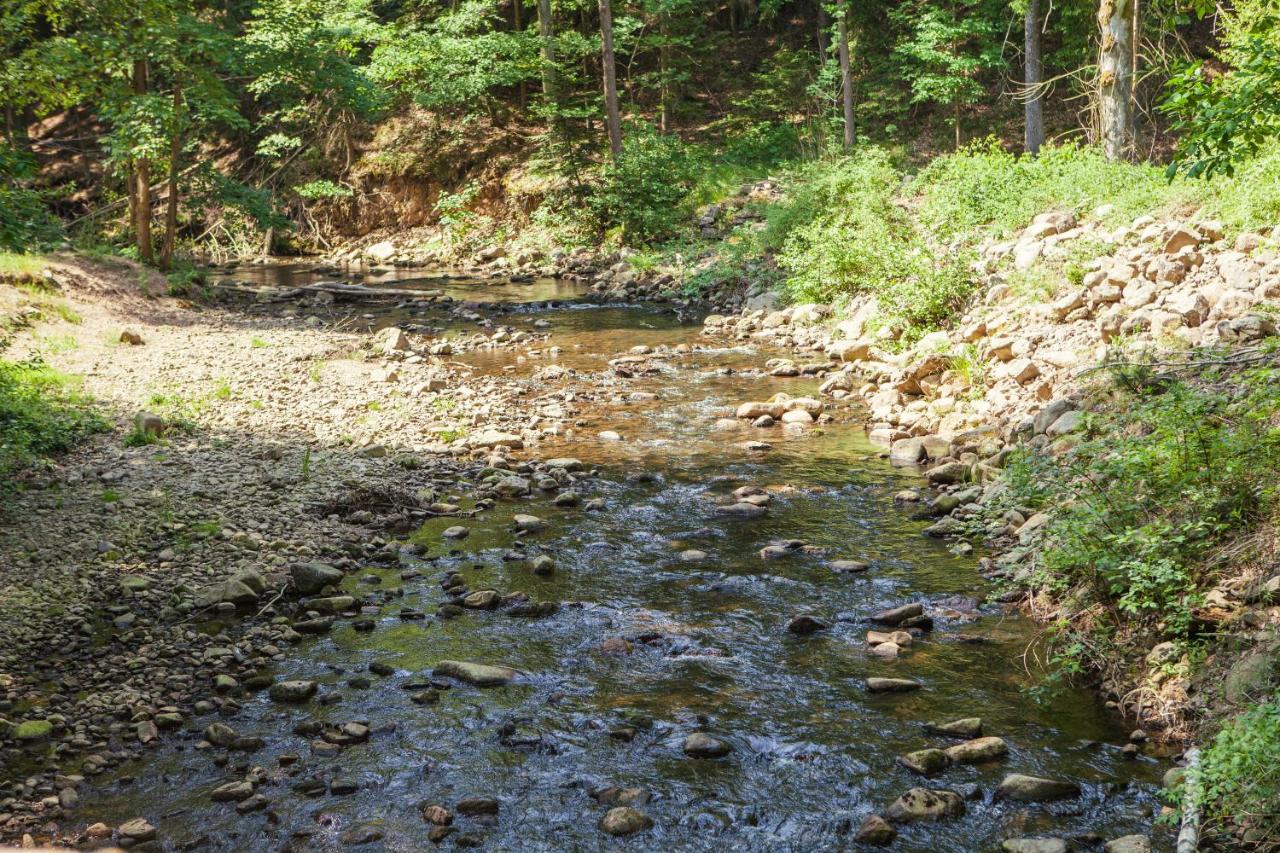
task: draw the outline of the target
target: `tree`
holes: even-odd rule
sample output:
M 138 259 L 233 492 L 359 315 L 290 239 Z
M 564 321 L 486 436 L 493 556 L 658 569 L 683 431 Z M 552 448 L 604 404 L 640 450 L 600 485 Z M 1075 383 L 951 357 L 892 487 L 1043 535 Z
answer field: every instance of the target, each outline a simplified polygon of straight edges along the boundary
M 1024 132 L 1024 150 L 1030 154 L 1037 154 L 1044 141 L 1043 108 L 1044 95 L 1041 89 L 1042 66 L 1040 4 L 1037 0 L 1027 0 L 1024 21 Z
M 616 79 L 616 64 L 614 54 L 611 0 L 599 0 L 600 25 L 602 40 L 602 65 L 606 123 L 612 158 L 616 164 L 622 154 L 622 138 Z
M 919 0 L 909 0 L 891 11 L 890 18 L 906 32 L 894 49 L 894 54 L 902 63 L 902 72 L 911 83 L 913 103 L 934 102 L 951 111 L 956 149 L 961 145 L 961 111 L 964 106 L 976 102 L 984 92 L 978 75 L 1001 65 L 1000 30 L 993 5 L 985 0 L 956 0 L 945 5 Z
M 544 98 L 551 102 L 555 96 L 555 67 L 554 30 L 550 0 L 537 0 L 537 10 L 540 42 L 542 91 Z
M 1133 151 L 1133 77 L 1136 0 L 1101 0 L 1097 16 L 1100 35 L 1097 87 L 1100 138 L 1105 155 L 1112 160 L 1126 159 Z
M 850 58 L 847 12 L 847 0 L 836 0 L 837 29 L 838 37 L 838 53 L 840 69 L 843 123 L 843 146 L 846 151 L 852 149 L 855 139 L 853 89 Z

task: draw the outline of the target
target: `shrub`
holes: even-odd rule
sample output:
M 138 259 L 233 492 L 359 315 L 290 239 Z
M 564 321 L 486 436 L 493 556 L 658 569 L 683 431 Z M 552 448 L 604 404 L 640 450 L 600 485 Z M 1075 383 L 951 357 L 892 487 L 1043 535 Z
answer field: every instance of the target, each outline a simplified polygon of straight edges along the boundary
M 690 214 L 689 195 L 699 174 L 700 160 L 696 150 L 673 136 L 661 135 L 646 127 L 635 126 L 628 129 L 621 157 L 603 166 L 599 179 L 587 199 L 588 209 L 606 229 L 620 227 L 627 242 L 648 242 L 671 235 Z
M 946 251 L 928 242 L 896 197 L 903 183 L 887 152 L 873 148 L 812 169 L 791 203 L 768 218 L 765 243 L 780 244 L 779 264 L 787 273 L 786 288 L 794 299 L 829 301 L 851 294 L 866 293 L 875 295 L 887 322 L 900 326 L 908 340 L 945 321 L 970 295 L 975 284 L 964 252 Z
M 1238 826 L 1254 838 L 1276 839 L 1280 834 L 1280 747 L 1280 692 L 1227 722 L 1202 754 L 1200 765 L 1191 781 L 1198 787 L 1207 830 L 1232 832 Z
M 47 210 L 41 193 L 23 185 L 34 175 L 35 165 L 34 160 L 29 153 L 0 144 L 0 250 L 23 252 L 36 249 L 57 239 L 60 234 L 60 226 Z

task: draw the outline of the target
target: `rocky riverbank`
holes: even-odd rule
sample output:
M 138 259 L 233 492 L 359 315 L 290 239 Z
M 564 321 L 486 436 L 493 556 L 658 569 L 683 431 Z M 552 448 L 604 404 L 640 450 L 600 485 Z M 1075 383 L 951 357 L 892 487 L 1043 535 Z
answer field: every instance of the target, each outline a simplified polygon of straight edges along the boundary
M 1015 240 L 989 245 L 983 252 L 986 292 L 951 330 L 932 333 L 904 347 L 891 329 L 878 327 L 875 298 L 856 299 L 838 313 L 828 306 L 748 307 L 736 315 L 709 315 L 704 334 L 714 339 L 761 342 L 799 352 L 796 361 L 774 360 L 772 372 L 822 376 L 821 393 L 836 400 L 858 399 L 866 406 L 868 435 L 897 464 L 919 466 L 935 491 L 925 511 L 935 519 L 928 534 L 970 541 L 977 532 L 998 555 L 988 562 L 988 577 L 1016 582 L 1026 578 L 1036 555 L 1047 546 L 1043 532 L 1052 514 L 1014 508 L 993 521 L 984 508 L 1004 495 L 1001 472 L 1010 453 L 1020 448 L 1057 456 L 1076 446 L 1087 423 L 1090 390 L 1098 386 L 1106 364 L 1129 359 L 1183 361 L 1194 347 L 1216 347 L 1244 354 L 1244 364 L 1258 364 L 1258 345 L 1276 333 L 1275 312 L 1280 293 L 1280 226 L 1269 234 L 1249 233 L 1224 241 L 1221 226 L 1211 221 L 1156 221 L 1146 216 L 1114 231 L 1100 226 L 1101 211 L 1084 222 L 1058 212 L 1041 215 Z M 1184 665 L 1175 676 L 1169 673 L 1169 644 L 1139 639 L 1124 652 L 1135 661 L 1102 684 L 1107 695 L 1142 725 L 1172 739 L 1191 737 L 1192 674 Z M 1280 577 L 1243 583 L 1228 579 L 1205 596 L 1217 622 L 1235 621 L 1252 641 L 1215 664 L 1214 671 L 1256 670 L 1280 613 L 1255 587 L 1280 584 Z M 745 403 L 737 415 L 766 430 L 790 414 L 787 402 Z M 1017 290 L 1014 286 L 1036 272 L 1067 276 L 1069 284 L 1055 292 Z M 1061 602 L 1042 596 L 1027 602 L 1042 620 L 1055 619 Z M 1096 254 L 1063 273 L 1063 263 L 1080 256 L 1081 247 Z

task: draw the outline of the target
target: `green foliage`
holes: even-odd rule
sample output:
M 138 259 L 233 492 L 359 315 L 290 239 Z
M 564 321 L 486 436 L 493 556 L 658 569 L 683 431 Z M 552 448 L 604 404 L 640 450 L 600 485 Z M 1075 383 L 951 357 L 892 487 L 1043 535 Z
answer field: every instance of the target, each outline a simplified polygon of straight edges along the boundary
M 1280 692 L 1227 722 L 1203 751 L 1198 769 L 1190 774 L 1185 784 L 1195 785 L 1205 814 L 1206 835 L 1221 832 L 1224 841 L 1231 847 L 1236 828 L 1246 828 L 1252 838 L 1280 838 L 1280 759 Z M 1174 791 L 1175 803 L 1180 801 L 1181 789 Z
M 905 34 L 894 50 L 894 56 L 902 62 L 903 73 L 912 86 L 912 102 L 932 102 L 958 110 L 960 106 L 976 102 L 985 93 L 978 76 L 1001 65 L 1001 5 L 990 1 L 937 3 L 909 0 L 892 8 L 890 17 Z
M 1080 639 L 1103 637 L 1123 625 L 1159 638 L 1192 639 L 1192 613 L 1213 573 L 1205 558 L 1226 535 L 1249 528 L 1273 510 L 1276 494 L 1273 472 L 1280 468 L 1280 432 L 1272 423 L 1280 404 L 1276 367 L 1259 367 L 1222 377 L 1207 369 L 1201 375 L 1179 380 L 1124 360 L 1114 366 L 1115 396 L 1105 421 L 1088 423 L 1084 439 L 1064 454 L 1027 454 L 1012 463 L 1005 474 L 1008 501 L 988 509 L 995 524 L 1009 507 L 1050 511 L 1052 517 L 1037 566 L 1019 577 L 1030 589 L 1049 588 L 1074 601 L 1059 644 L 1088 655 L 1095 644 Z
M 647 128 L 634 126 L 625 137 L 623 152 L 616 163 L 610 162 L 601 169 L 600 177 L 587 200 L 588 211 L 606 228 L 619 227 L 628 241 L 646 242 L 668 236 L 690 215 L 689 195 L 694 185 L 700 163 L 696 150 L 680 141 L 677 137 L 659 134 Z
M 820 165 L 809 172 L 789 205 L 773 214 L 768 220 L 766 242 L 780 247 L 778 262 L 787 275 L 785 288 L 794 299 L 829 302 L 849 294 L 875 294 L 883 316 L 910 340 L 946 320 L 971 294 L 974 284 L 965 253 L 940 249 L 929 243 L 897 198 L 903 181 L 884 150 L 868 149 L 856 155 Z
M 1210 177 L 1216 174 L 1232 175 L 1241 161 L 1257 154 L 1280 136 L 1280 5 L 1271 0 L 1244 0 L 1221 14 L 1222 42 L 1217 58 L 1228 67 L 1227 73 L 1211 72 L 1203 61 L 1190 62 L 1167 82 L 1161 110 L 1173 119 L 1173 129 L 1181 135 L 1177 157 L 1167 169 L 1170 177 L 1184 171 L 1190 177 Z
M 17 486 L 16 475 L 23 469 L 42 462 L 54 455 L 67 451 L 90 434 L 108 429 L 106 421 L 93 410 L 89 401 L 75 390 L 74 383 L 68 378 L 37 360 L 18 362 L 0 360 L 0 494 Z
M 30 154 L 0 142 L 0 251 L 13 251 L 18 252 L 36 250 L 58 238 L 60 230 L 57 222 L 48 212 L 43 194 L 28 185 L 35 172 L 35 163 Z
M 1019 156 L 1006 152 L 995 139 L 988 138 L 951 155 L 934 160 L 919 174 L 918 183 L 922 203 L 921 218 L 925 225 L 945 239 L 963 235 L 973 238 L 979 228 L 1008 233 L 1029 223 L 1035 215 L 1053 209 L 1083 214 L 1104 203 L 1113 205 L 1115 217 L 1133 217 L 1179 199 L 1179 186 L 1170 187 L 1157 168 L 1109 161 L 1096 149 L 1071 145 L 1044 147 L 1036 158 Z

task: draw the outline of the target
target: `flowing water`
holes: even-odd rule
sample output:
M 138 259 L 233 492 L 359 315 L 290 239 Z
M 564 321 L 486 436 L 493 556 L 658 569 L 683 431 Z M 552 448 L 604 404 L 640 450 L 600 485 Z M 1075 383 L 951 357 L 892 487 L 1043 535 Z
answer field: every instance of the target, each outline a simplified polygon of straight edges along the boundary
M 454 825 L 492 850 L 856 850 L 853 835 L 862 819 L 915 785 L 961 788 L 971 795 L 963 818 L 901 827 L 894 850 L 969 851 L 998 849 L 1002 838 L 1027 835 L 1118 835 L 1149 831 L 1163 762 L 1123 757 L 1127 729 L 1088 692 L 1065 692 L 1037 705 L 1022 656 L 1037 627 L 995 605 L 970 606 L 990 593 L 972 555 L 960 557 L 920 533 L 925 525 L 892 495 L 922 485 L 917 471 L 892 468 L 866 440 L 855 416 L 818 429 L 725 434 L 711 430 L 717 409 L 780 392 L 816 393 L 817 379 L 758 377 L 762 353 L 722 347 L 662 359 L 662 372 L 631 384 L 659 396 L 598 413 L 591 430 L 614 428 L 623 443 L 586 438 L 540 447 L 541 456 L 572 455 L 601 470 L 583 489 L 608 504 L 602 512 L 557 508 L 548 501 L 498 505 L 468 523 L 473 533 L 459 545 L 444 545 L 439 532 L 458 519 L 436 519 L 419 533 L 429 552 L 399 568 L 360 570 L 345 581 L 353 595 L 404 585 L 405 599 L 385 609 L 373 633 L 357 633 L 348 622 L 290 649 L 277 677 L 314 679 L 343 697 L 337 704 L 285 707 L 254 694 L 231 723 L 240 733 L 266 737 L 266 749 L 239 760 L 275 770 L 281 755 L 300 755 L 307 773 L 355 781 L 356 793 L 308 798 L 281 784 L 266 786 L 271 812 L 239 817 L 230 805 L 210 803 L 209 790 L 235 777 L 189 746 L 167 746 L 84 807 L 104 819 L 149 815 L 168 843 L 224 850 L 333 849 L 352 826 L 375 826 L 383 838 L 359 849 L 429 850 L 418 804 L 489 795 L 501 801 L 496 821 L 457 816 Z M 562 364 L 595 371 L 634 345 L 711 344 L 660 308 L 573 303 L 581 289 L 561 283 L 433 283 L 457 298 L 539 303 L 497 318 L 518 328 L 547 319 Z M 895 763 L 901 753 L 950 742 L 924 733 L 922 723 L 972 716 L 1010 744 L 1010 755 L 987 765 L 959 765 L 926 782 Z M 450 568 L 462 572 L 471 589 L 492 588 L 565 603 L 551 618 L 523 620 L 484 610 L 446 621 L 401 622 L 401 605 L 431 613 L 445 598 L 437 579 Z M 874 658 L 865 649 L 866 615 L 910 600 L 950 613 L 895 662 Z M 441 658 L 511 665 L 524 674 L 508 686 L 484 690 L 457 684 L 432 705 L 413 705 L 403 683 L 423 680 Z M 650 831 L 617 841 L 595 826 L 606 810 L 589 793 L 605 786 L 642 788 L 652 798 L 640 808 L 656 822 Z M 1045 806 L 992 802 L 994 787 L 1008 771 L 1077 780 L 1083 797 Z M 369 721 L 374 736 L 331 757 L 313 756 L 296 723 Z M 713 505 L 742 484 L 765 486 L 774 495 L 766 517 L 752 522 L 716 516 Z M 454 357 L 483 371 L 531 372 L 547 362 L 497 350 Z M 697 761 L 681 754 L 682 740 L 696 730 L 713 734 L 733 745 L 727 758 Z M 503 556 L 514 547 L 555 554 L 557 571 L 545 579 Z M 916 677 L 925 687 L 911 694 L 868 695 L 867 676 Z M 834 627 L 806 638 L 786 634 L 785 623 L 799 612 L 823 615 Z M 548 521 L 548 531 L 517 544 L 509 522 L 514 512 L 534 513 Z M 763 545 L 798 538 L 823 551 L 763 561 Z M 346 685 L 376 660 L 397 670 L 362 690 Z M 864 574 L 836 575 L 828 563 L 844 558 L 871 562 Z M 633 642 L 630 654 L 606 654 L 601 642 L 621 636 Z M 767 439 L 773 450 L 753 453 L 736 445 L 747 436 Z M 395 308 L 370 309 L 369 325 L 381 325 Z M 701 563 L 679 559 L 689 547 L 708 553 Z M 377 277 L 379 287 L 410 278 L 404 273 Z M 421 578 L 401 581 L 404 568 L 421 568 Z

